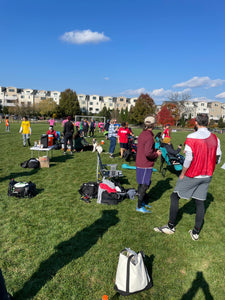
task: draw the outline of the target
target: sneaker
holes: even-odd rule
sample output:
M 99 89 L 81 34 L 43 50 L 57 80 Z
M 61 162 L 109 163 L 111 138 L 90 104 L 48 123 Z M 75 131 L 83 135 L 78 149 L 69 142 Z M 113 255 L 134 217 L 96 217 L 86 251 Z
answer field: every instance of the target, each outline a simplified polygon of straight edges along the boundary
M 190 235 L 192 239 L 192 240 L 197 241 L 199 238 L 199 234 L 195 233 L 197 234 L 193 234 L 193 230 L 189 230 Z
M 175 227 L 172 228 L 172 229 L 167 225 L 165 225 L 161 227 L 154 227 L 154 231 L 163 233 L 168 234 L 173 234 L 175 231 Z
M 114 158 L 113 155 L 108 156 L 113 159 Z
M 65 152 L 62 154 L 66 155 L 66 152 Z
M 149 208 L 151 208 L 151 206 L 147 204 L 142 204 L 142 207 Z
M 139 212 L 146 213 L 150 213 L 152 212 L 148 210 L 144 207 L 138 208 L 137 206 L 136 211 Z
M 73 153 L 71 150 L 70 154 L 72 155 Z

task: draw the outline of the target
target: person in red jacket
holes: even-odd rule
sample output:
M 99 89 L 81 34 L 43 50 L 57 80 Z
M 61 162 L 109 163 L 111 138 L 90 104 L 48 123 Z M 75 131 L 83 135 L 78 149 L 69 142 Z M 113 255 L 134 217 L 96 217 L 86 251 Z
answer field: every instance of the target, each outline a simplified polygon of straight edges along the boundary
M 150 211 L 146 209 L 147 205 L 146 192 L 149 187 L 151 183 L 151 179 L 154 163 L 156 161 L 157 157 L 161 155 L 161 151 L 155 149 L 154 135 L 152 131 L 155 125 L 155 118 L 151 116 L 147 116 L 144 121 L 144 129 L 138 138 L 137 150 L 136 161 L 136 178 L 138 185 L 138 202 L 137 206 L 136 211 L 144 213 L 149 213 Z
M 220 147 L 220 141 L 215 134 L 211 133 L 207 128 L 209 120 L 207 114 L 199 114 L 196 118 L 196 123 L 198 130 L 188 135 L 185 144 L 185 159 L 182 171 L 179 177 L 174 190 L 171 196 L 171 201 L 169 219 L 168 224 L 161 227 L 156 227 L 153 229 L 157 232 L 161 232 L 167 234 L 173 234 L 175 231 L 176 218 L 179 210 L 179 199 L 182 198 L 189 200 L 191 198 L 195 199 L 196 209 L 195 225 L 193 230 L 189 230 L 191 237 L 195 241 L 199 239 L 199 235 L 204 218 L 205 211 L 204 202 L 206 200 L 208 188 L 212 178 L 216 163 L 219 163 L 221 158 L 222 153 Z

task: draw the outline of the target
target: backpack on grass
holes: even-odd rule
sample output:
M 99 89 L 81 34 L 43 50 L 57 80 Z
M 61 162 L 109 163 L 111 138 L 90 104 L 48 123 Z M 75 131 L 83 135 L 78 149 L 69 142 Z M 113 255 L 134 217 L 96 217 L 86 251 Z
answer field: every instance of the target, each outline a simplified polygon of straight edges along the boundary
M 31 198 L 35 196 L 36 196 L 37 192 L 36 189 L 36 185 L 30 181 L 28 183 L 26 182 L 18 182 L 13 179 L 12 179 L 9 184 L 8 191 L 8 196 L 14 196 L 20 198 L 24 198 L 26 197 Z
M 35 168 L 40 168 L 40 163 L 37 159 L 33 158 L 32 158 L 28 160 L 22 163 L 21 162 L 21 167 L 26 168 L 32 168 L 37 169 Z
M 80 195 L 83 196 L 88 196 L 90 198 L 97 198 L 98 192 L 98 183 L 96 182 L 90 182 L 86 183 L 83 183 L 80 188 L 79 191 Z

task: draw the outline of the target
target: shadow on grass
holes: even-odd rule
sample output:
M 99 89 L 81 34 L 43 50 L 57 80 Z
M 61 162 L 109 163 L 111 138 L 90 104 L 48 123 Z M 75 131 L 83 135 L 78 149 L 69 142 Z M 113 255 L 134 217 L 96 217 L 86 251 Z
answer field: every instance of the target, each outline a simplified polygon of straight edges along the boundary
M 179 209 L 177 217 L 176 224 L 178 224 L 181 220 L 184 213 L 189 214 L 191 215 L 196 213 L 196 210 L 195 201 L 196 200 L 192 199 L 182 207 Z M 211 193 L 208 193 L 207 195 L 207 199 L 205 201 L 205 213 L 211 203 L 212 201 L 213 203 L 214 199 Z M 202 226 L 203 228 L 203 225 Z
M 51 164 L 53 162 L 59 162 L 63 163 L 61 162 L 66 162 L 66 160 L 71 159 L 73 159 L 74 155 L 69 154 L 63 155 L 62 153 L 62 155 L 54 157 L 51 158 L 50 163 Z
M 205 299 L 208 300 L 212 300 L 214 299 L 210 292 L 209 286 L 203 275 L 203 273 L 198 271 L 196 274 L 196 278 L 195 279 L 192 283 L 192 285 L 190 289 L 184 294 L 180 300 L 190 300 L 195 298 L 196 294 L 200 288 L 201 288 L 205 296 Z
M 102 238 L 103 234 L 107 232 L 110 227 L 115 225 L 119 222 L 119 218 L 117 216 L 118 210 L 105 210 L 102 212 L 102 216 L 89 226 L 78 232 L 73 237 L 68 240 L 63 242 L 56 246 L 56 251 L 46 260 L 41 263 L 38 269 L 30 278 L 24 285 L 21 289 L 14 294 L 13 298 L 22 300 L 29 299 L 33 299 L 33 298 L 47 282 L 53 278 L 59 270 L 72 261 L 78 258 L 83 256 L 94 244 L 96 244 L 99 238 Z
M 152 283 L 153 285 L 152 276 L 153 263 L 155 256 L 153 255 L 149 256 L 145 255 L 144 261 L 149 275 L 150 277 L 151 282 L 152 280 Z M 124 299 L 126 298 L 122 296 L 117 292 L 116 291 L 116 295 L 115 293 L 111 298 L 110 296 L 110 300 L 114 300 L 121 299 L 121 297 L 125 298 Z
M 158 181 L 156 185 L 150 189 L 150 190 L 147 194 L 148 198 L 150 199 L 149 202 L 150 203 L 154 202 L 160 199 L 164 193 L 165 192 L 173 187 L 170 185 L 170 181 L 172 181 L 172 178 L 166 178 L 168 179 Z
M 39 169 L 32 169 L 32 170 L 27 172 L 26 170 L 26 172 L 10 173 L 9 175 L 2 178 L 0 178 L 0 182 L 7 180 L 9 180 L 17 178 L 17 177 L 30 176 L 37 173 Z

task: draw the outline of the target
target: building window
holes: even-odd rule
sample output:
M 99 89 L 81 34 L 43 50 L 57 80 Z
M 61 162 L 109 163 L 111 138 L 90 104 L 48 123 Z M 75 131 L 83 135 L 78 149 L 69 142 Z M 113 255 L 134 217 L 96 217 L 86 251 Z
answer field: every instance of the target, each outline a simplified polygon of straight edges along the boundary
M 41 100 L 45 100 L 47 98 L 45 97 L 41 97 Z
M 93 102 L 88 103 L 91 105 L 93 105 Z
M 95 96 L 91 99 L 96 100 L 97 98 Z
M 82 101 L 82 104 L 85 104 L 85 101 Z
M 25 98 L 23 97 L 25 96 L 21 95 L 21 99 Z
M 120 102 L 123 102 L 125 100 L 122 98 L 120 98 Z
M 9 92 L 15 92 L 15 90 L 13 89 L 9 89 Z

